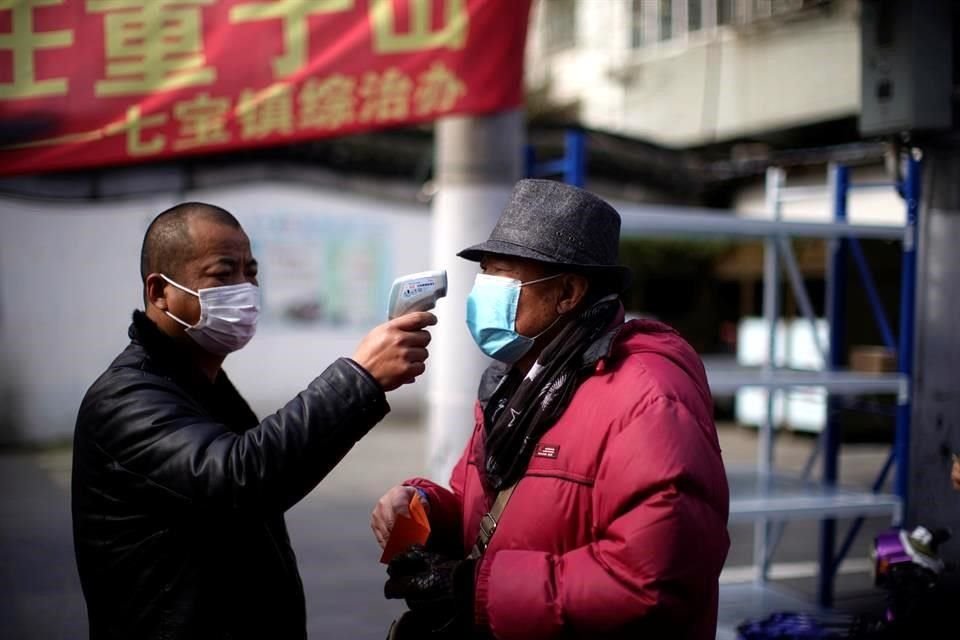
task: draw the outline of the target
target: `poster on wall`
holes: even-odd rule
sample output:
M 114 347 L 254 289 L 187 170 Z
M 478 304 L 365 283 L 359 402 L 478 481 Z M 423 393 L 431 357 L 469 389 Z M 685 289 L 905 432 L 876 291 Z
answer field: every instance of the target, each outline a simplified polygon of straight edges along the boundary
M 332 217 L 301 213 L 276 212 L 268 216 L 255 217 L 244 225 L 251 239 L 252 250 L 260 265 L 260 282 L 262 293 L 262 320 L 266 326 L 302 326 L 336 328 L 367 327 L 383 322 L 391 276 L 391 238 L 383 225 L 364 221 L 363 217 Z

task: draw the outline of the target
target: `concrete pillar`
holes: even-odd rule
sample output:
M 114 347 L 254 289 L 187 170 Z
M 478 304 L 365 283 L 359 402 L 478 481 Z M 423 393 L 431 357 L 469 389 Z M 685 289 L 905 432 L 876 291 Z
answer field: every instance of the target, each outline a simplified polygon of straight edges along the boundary
M 516 110 L 487 116 L 455 116 L 438 120 L 435 131 L 437 192 L 432 205 L 432 268 L 446 268 L 448 275 L 448 296 L 438 304 L 438 325 L 434 328 L 428 366 L 431 370 L 428 394 L 428 470 L 432 479 L 445 484 L 453 467 L 463 450 L 473 428 L 473 407 L 480 375 L 489 362 L 473 342 L 465 323 L 465 302 L 479 267 L 456 256 L 457 251 L 486 239 L 505 205 L 514 184 L 521 176 L 524 124 L 523 111 Z
M 913 409 L 910 442 L 910 458 L 907 527 L 921 524 L 931 529 L 944 527 L 952 529 L 954 538 L 941 548 L 946 560 L 960 561 L 960 493 L 952 490 L 949 476 L 951 463 L 950 452 L 960 453 L 960 386 L 956 377 L 960 367 L 960 335 L 957 330 L 957 322 L 960 317 L 960 259 L 957 252 L 957 240 L 960 236 L 960 148 L 926 149 L 924 160 L 923 206 L 920 213 L 915 351 L 913 385 Z

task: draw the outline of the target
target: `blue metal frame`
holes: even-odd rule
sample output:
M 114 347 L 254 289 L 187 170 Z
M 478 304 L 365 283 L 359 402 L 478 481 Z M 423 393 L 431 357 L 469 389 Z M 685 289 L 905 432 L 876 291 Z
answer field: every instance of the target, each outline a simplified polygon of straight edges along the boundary
M 835 218 L 839 221 L 846 219 L 847 192 L 850 188 L 876 188 L 882 186 L 896 187 L 906 204 L 907 214 L 902 251 L 898 341 L 894 339 L 859 243 L 854 239 L 841 240 L 851 249 L 866 290 L 878 326 L 888 347 L 896 346 L 898 371 L 905 380 L 906 388 L 897 398 L 895 437 L 891 453 L 871 488 L 875 492 L 880 491 L 892 466 L 896 467 L 894 492 L 901 500 L 901 516 L 906 513 L 909 484 L 909 469 L 911 402 L 911 392 L 914 346 L 914 313 L 916 290 L 917 235 L 922 163 L 918 151 L 913 151 L 907 160 L 906 174 L 903 181 L 892 185 L 870 184 L 850 184 L 846 167 L 837 167 L 834 177 L 837 181 L 835 193 Z M 833 579 L 862 525 L 864 519 L 858 518 L 851 526 L 836 556 L 832 555 L 835 532 L 835 520 L 824 520 L 821 531 L 820 576 L 818 588 L 820 606 L 831 607 L 833 598 Z M 835 485 L 837 476 L 837 459 L 839 443 L 833 424 L 833 417 L 828 415 L 824 469 L 824 484 Z M 835 337 L 842 337 L 842 330 L 834 325 L 840 316 L 831 315 L 831 366 L 838 364 L 837 356 L 842 342 L 835 341 Z M 838 283 L 846 280 L 846 265 L 838 263 L 836 250 L 830 268 L 831 278 Z M 832 286 L 830 302 L 836 306 L 842 286 Z
M 538 163 L 535 151 L 531 145 L 527 145 L 525 153 L 525 176 L 532 178 L 537 178 L 555 176 L 562 176 L 564 182 L 582 188 L 585 184 L 586 162 L 586 135 L 581 129 L 568 129 L 565 133 L 564 138 L 565 148 L 563 157 Z
M 916 295 L 917 235 L 921 188 L 921 178 L 922 162 L 918 151 L 913 151 L 907 161 L 907 169 L 903 187 L 903 195 L 907 205 L 907 216 L 902 255 L 899 345 L 898 352 L 898 370 L 906 378 L 907 390 L 898 399 L 895 442 L 896 467 L 895 490 L 902 502 L 902 513 L 906 513 L 909 483 L 910 426 L 912 403 L 912 379 L 914 348 L 915 299 Z
M 830 338 L 828 367 L 832 370 L 841 369 L 846 334 L 846 306 L 849 242 L 847 238 L 837 238 L 833 244 L 829 266 L 827 311 Z M 833 597 L 835 541 L 836 535 L 836 519 L 821 520 L 819 546 L 818 602 L 822 607 L 832 606 Z M 827 395 L 827 413 L 823 436 L 823 484 L 830 487 L 835 486 L 838 478 L 840 436 L 837 417 L 838 399 Z M 838 223 L 846 223 L 849 185 L 849 168 L 841 165 L 833 168 L 834 221 Z

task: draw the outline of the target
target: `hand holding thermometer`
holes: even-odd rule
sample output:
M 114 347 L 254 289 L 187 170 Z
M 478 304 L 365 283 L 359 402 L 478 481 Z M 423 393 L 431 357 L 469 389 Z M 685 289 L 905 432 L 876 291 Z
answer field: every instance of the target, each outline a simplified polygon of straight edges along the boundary
M 447 294 L 447 279 L 445 270 L 435 270 L 415 273 L 398 277 L 393 283 L 389 299 L 388 312 L 388 319 L 392 319 L 414 311 L 426 311 L 434 308 L 437 300 Z

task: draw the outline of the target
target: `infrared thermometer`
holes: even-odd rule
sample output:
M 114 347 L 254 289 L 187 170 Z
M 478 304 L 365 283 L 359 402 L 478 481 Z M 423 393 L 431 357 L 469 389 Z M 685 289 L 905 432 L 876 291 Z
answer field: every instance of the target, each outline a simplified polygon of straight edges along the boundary
M 447 294 L 447 278 L 445 269 L 408 274 L 397 278 L 393 283 L 389 297 L 388 312 L 388 319 L 392 319 L 414 311 L 426 311 L 434 308 L 437 300 Z

